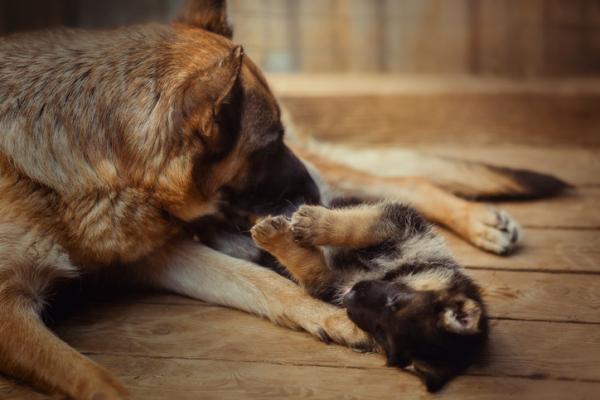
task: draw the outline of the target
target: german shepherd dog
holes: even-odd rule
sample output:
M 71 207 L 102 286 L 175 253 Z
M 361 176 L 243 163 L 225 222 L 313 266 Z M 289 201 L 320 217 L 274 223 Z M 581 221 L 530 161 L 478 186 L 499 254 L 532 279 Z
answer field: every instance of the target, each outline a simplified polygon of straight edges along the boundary
M 282 216 L 264 218 L 251 229 L 252 237 L 258 246 L 272 254 L 300 285 L 313 296 L 346 308 L 350 319 L 375 339 L 387 356 L 387 366 L 407 367 L 412 364 L 415 371 L 424 381 L 429 391 L 435 391 L 477 359 L 483 349 L 487 336 L 487 318 L 479 287 L 463 273 L 444 245 L 443 239 L 435 234 L 431 226 L 411 207 L 393 202 L 364 203 L 353 199 L 336 199 L 327 207 L 303 205 L 290 219 Z
M 78 399 L 126 399 L 127 390 L 105 370 L 54 336 L 40 319 L 51 294 L 65 284 L 97 272 L 257 314 L 285 326 L 296 328 L 350 346 L 361 346 L 371 340 L 341 309 L 308 296 L 298 285 L 254 263 L 228 256 L 190 238 L 186 229 L 191 221 L 214 214 L 223 205 L 259 215 L 282 213 L 291 205 L 319 202 L 319 193 L 314 179 L 296 153 L 322 172 L 325 180 L 339 189 L 393 198 L 410 203 L 431 220 L 444 224 L 476 245 L 498 253 L 509 251 L 518 238 L 495 209 L 457 197 L 438 186 L 468 195 L 544 195 L 559 191 L 566 185 L 552 177 L 528 172 L 499 169 L 480 165 L 435 161 L 446 172 L 437 179 L 380 176 L 361 170 L 360 158 L 331 159 L 299 132 L 286 146 L 280 109 L 261 72 L 231 39 L 233 33 L 225 15 L 225 2 L 216 0 L 187 1 L 180 18 L 170 25 L 145 25 L 103 32 L 65 30 L 9 36 L 0 39 L 0 319 L 0 372 L 26 380 L 37 386 Z M 454 180 L 453 171 L 467 175 L 468 184 Z M 347 166 L 348 160 L 357 160 L 354 167 Z

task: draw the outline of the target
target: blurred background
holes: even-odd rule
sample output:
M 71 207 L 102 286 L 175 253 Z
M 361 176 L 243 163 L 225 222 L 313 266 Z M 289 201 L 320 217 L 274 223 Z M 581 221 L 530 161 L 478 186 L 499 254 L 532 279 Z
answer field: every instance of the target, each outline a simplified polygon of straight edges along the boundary
M 228 14 L 234 28 L 236 42 L 262 67 L 279 99 L 293 114 L 297 125 L 320 138 L 359 144 L 394 144 L 481 158 L 486 154 L 499 154 L 499 145 L 507 148 L 498 158 L 503 163 L 515 154 L 516 146 L 528 146 L 522 154 L 532 155 L 532 146 L 600 146 L 600 0 L 228 0 Z M 184 0 L 0 0 L 0 34 L 62 25 L 95 29 L 109 28 L 152 21 L 167 22 L 175 17 Z M 521 157 L 526 167 L 531 157 Z
M 589 76 L 600 74 L 600 0 L 230 0 L 229 13 L 235 28 L 235 38 L 265 71 L 281 73 L 383 73 L 491 76 L 524 79 L 543 77 Z M 169 21 L 176 13 L 183 0 L 0 0 L 0 34 L 59 25 L 92 28 L 104 28 L 149 21 Z

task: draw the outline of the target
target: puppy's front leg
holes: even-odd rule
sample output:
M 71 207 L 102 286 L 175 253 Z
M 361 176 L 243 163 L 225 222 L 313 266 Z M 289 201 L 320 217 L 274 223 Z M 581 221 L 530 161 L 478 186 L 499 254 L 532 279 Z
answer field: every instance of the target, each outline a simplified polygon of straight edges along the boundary
M 313 246 L 302 246 L 295 242 L 291 228 L 291 223 L 283 216 L 265 218 L 251 229 L 252 238 L 258 246 L 272 254 L 311 295 L 317 296 L 333 284 L 334 277 L 327 265 L 321 248 Z
M 348 208 L 330 209 L 320 206 L 303 205 L 292 217 L 291 230 L 295 239 L 304 245 L 319 246 L 334 246 L 350 248 L 362 248 L 381 243 L 392 235 L 382 222 L 385 210 L 384 203 L 373 205 L 360 205 Z
M 349 319 L 344 310 L 312 298 L 297 285 L 269 270 L 247 261 L 234 258 L 218 252 L 204 245 L 192 241 L 182 240 L 166 246 L 137 267 L 138 275 L 148 284 L 197 299 L 242 310 L 265 317 L 278 324 L 296 329 L 301 328 L 320 339 L 358 348 L 372 348 L 372 342 L 368 335 L 354 325 Z
M 520 227 L 508 214 L 489 205 L 466 200 L 438 187 L 427 178 L 417 177 L 394 177 L 374 175 L 327 159 L 318 154 L 310 152 L 299 147 L 294 147 L 294 151 L 317 167 L 323 175 L 324 179 L 337 190 L 351 195 L 394 200 L 410 204 L 431 221 L 446 226 L 476 246 L 496 254 L 507 254 L 515 249 L 522 236 Z M 315 230 L 311 230 L 312 238 L 317 238 Z M 360 226 L 360 220 L 356 220 L 355 226 Z

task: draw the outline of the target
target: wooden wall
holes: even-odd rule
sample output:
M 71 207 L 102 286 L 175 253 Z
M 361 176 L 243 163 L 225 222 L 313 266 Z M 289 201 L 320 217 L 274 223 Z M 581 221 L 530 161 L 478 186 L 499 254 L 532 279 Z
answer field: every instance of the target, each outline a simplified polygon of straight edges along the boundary
M 596 0 L 320 0 L 316 1 L 274 0 L 235 0 L 230 2 L 231 15 L 236 25 L 238 41 L 245 44 L 249 52 L 268 70 L 277 71 L 328 72 L 391 72 L 437 74 L 470 74 L 499 75 L 515 77 L 596 74 L 600 72 L 600 1 Z
M 600 75 L 600 0 L 229 0 L 229 9 L 236 31 L 236 40 L 244 45 L 248 53 L 268 72 L 382 72 L 428 74 L 466 74 L 517 77 Z M 88 27 L 107 27 L 151 20 L 166 21 L 173 16 L 182 0 L 0 0 L 0 33 L 59 24 Z

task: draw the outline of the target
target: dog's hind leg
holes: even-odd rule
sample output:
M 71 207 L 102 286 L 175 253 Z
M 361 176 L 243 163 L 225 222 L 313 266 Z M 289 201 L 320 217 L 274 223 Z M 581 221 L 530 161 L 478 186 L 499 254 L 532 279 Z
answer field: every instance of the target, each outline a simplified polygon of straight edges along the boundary
M 506 213 L 486 204 L 466 200 L 459 197 L 438 187 L 426 178 L 416 177 L 384 177 L 367 173 L 329 160 L 312 153 L 299 151 L 301 156 L 316 167 L 323 176 L 324 180 L 336 190 L 349 194 L 369 198 L 388 199 L 402 202 L 412 205 L 428 219 L 449 228 L 473 244 L 485 250 L 499 254 L 507 254 L 515 248 L 521 237 L 520 226 Z
M 252 238 L 257 245 L 275 257 L 308 292 L 317 297 L 333 283 L 334 277 L 325 260 L 322 250 L 314 246 L 302 246 L 294 240 L 290 222 L 283 216 L 264 218 L 251 229 Z
M 372 348 L 372 342 L 368 335 L 353 324 L 349 319 L 344 310 L 310 297 L 303 289 L 291 281 L 265 268 L 244 260 L 231 257 L 198 243 L 181 239 L 166 246 L 135 267 L 138 282 L 215 304 L 227 306 L 262 316 L 278 324 L 296 329 L 303 329 L 319 339 L 359 348 Z
M 56 281 L 74 277 L 76 273 L 67 256 L 60 248 L 37 237 L 19 236 L 18 240 L 11 240 L 8 236 L 6 226 L 0 226 L 0 231 L 3 235 L 3 241 L 0 247 L 0 326 L 0 372 L 25 380 L 32 383 L 41 389 L 52 392 L 58 391 L 75 399 L 125 399 L 128 395 L 121 385 L 101 367 L 82 355 L 55 336 L 45 327 L 39 315 L 43 308 L 47 292 Z

